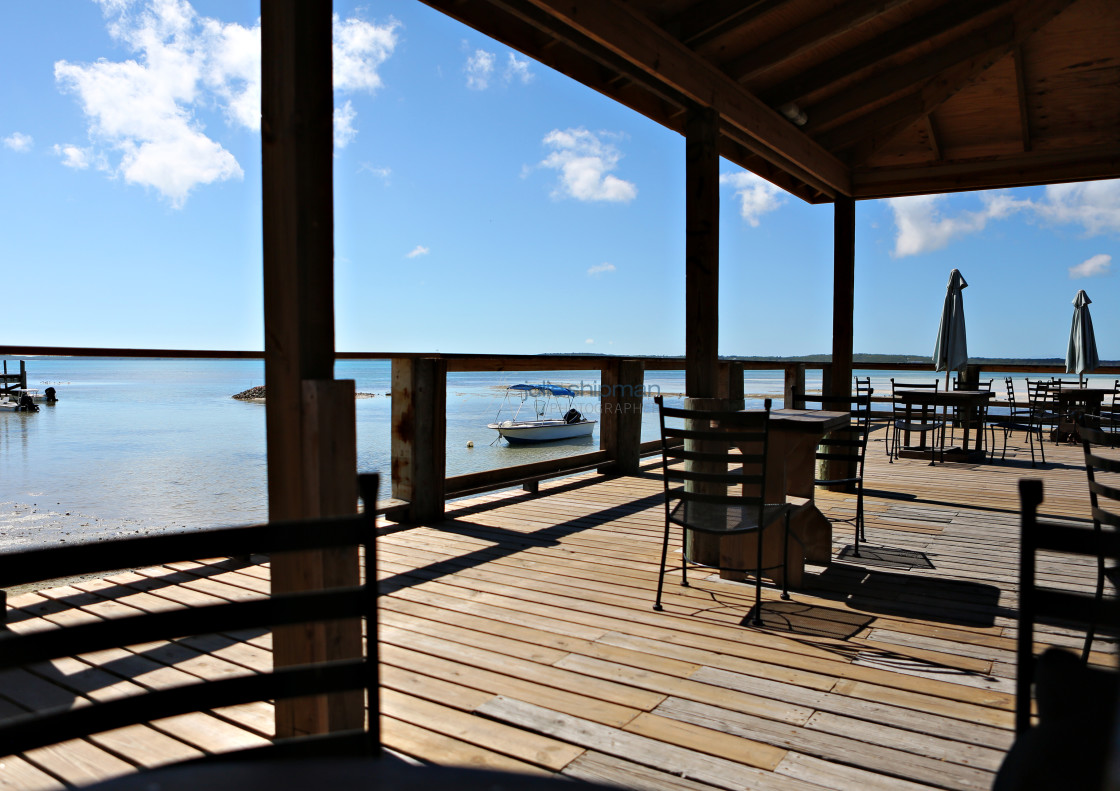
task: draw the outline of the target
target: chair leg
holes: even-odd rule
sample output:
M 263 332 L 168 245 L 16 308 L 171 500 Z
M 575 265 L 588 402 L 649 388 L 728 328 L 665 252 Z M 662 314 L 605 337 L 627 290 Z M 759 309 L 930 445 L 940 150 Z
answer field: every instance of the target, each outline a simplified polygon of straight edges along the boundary
M 662 611 L 662 606 L 661 601 L 666 562 L 667 562 L 667 552 L 670 534 L 670 524 L 666 519 L 658 582 L 655 603 L 652 608 L 656 611 Z
M 785 516 L 783 543 L 782 582 L 782 591 L 779 597 L 783 600 L 788 600 L 790 597 L 788 591 L 788 554 L 790 534 L 790 520 L 789 511 L 787 510 Z
M 1098 554 L 1097 562 L 1098 568 L 1097 583 L 1095 592 L 1094 603 L 1094 615 L 1089 624 L 1082 653 L 1082 660 L 1083 664 L 1087 664 L 1095 634 L 1095 625 L 1099 616 L 1100 606 L 1103 597 L 1104 581 L 1104 556 Z
M 751 622 L 753 626 L 764 626 L 761 614 L 761 580 L 762 564 L 763 542 L 763 529 L 761 527 L 756 531 L 757 535 L 757 551 L 756 558 L 755 591 L 754 617 Z
M 862 480 L 857 482 L 857 513 L 855 522 L 854 537 L 855 544 L 854 557 L 860 557 L 860 553 L 859 548 L 861 537 L 866 538 L 863 534 L 863 489 Z

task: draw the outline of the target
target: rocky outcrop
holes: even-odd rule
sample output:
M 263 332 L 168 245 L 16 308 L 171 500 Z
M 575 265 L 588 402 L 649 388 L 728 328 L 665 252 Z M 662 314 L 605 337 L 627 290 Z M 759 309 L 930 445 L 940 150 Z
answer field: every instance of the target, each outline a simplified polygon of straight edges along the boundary
M 232 398 L 239 400 L 248 400 L 265 399 L 265 386 L 256 386 L 248 389 L 240 393 L 233 395 Z

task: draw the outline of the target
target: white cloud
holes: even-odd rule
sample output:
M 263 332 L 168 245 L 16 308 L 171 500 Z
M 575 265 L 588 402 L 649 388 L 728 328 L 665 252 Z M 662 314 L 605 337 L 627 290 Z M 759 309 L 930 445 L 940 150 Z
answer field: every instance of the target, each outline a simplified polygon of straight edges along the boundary
M 390 168 L 386 167 L 377 167 L 368 162 L 362 162 L 358 168 L 358 172 L 368 172 L 388 184 L 392 172 Z
M 468 57 L 464 70 L 467 76 L 467 88 L 474 90 L 486 90 L 494 70 L 496 57 L 493 53 L 478 49 Z
M 1028 204 L 1042 219 L 1061 224 L 1078 224 L 1084 227 L 1087 234 L 1120 233 L 1120 179 L 1068 184 L 1050 185 L 1045 188 L 1045 201 Z
M 373 93 L 383 85 L 378 70 L 394 52 L 398 40 L 397 29 L 401 26 L 398 21 L 391 18 L 383 25 L 378 25 L 356 18 L 342 19 L 335 13 L 333 39 L 333 84 L 336 91 L 350 92 L 363 91 Z
M 735 191 L 735 195 L 740 201 L 740 213 L 742 218 L 753 227 L 759 227 L 761 215 L 774 211 L 785 202 L 785 192 L 779 187 L 749 171 L 738 171 L 719 175 L 719 183 L 730 185 Z
M 260 69 L 261 33 L 259 23 L 250 29 L 235 23 L 225 24 L 216 19 L 204 18 L 201 22 L 200 50 L 205 54 L 202 72 L 204 83 L 213 90 L 224 109 L 228 122 L 255 131 L 260 129 L 261 97 L 261 73 Z
M 531 62 L 527 60 L 519 60 L 514 53 L 508 52 L 505 66 L 499 73 L 496 54 L 477 48 L 473 53 L 469 54 L 463 68 L 466 78 L 467 89 L 483 91 L 489 88 L 493 79 L 500 74 L 501 79 L 506 83 L 518 82 L 525 85 L 533 82 L 534 76 L 530 69 Z
M 519 82 L 523 84 L 530 84 L 535 76 L 529 71 L 530 61 L 526 60 L 518 60 L 515 54 L 511 52 L 508 55 L 508 59 L 504 74 L 506 80 L 512 82 Z
M 30 135 L 18 132 L 14 133 L 3 139 L 3 145 L 7 148 L 17 152 L 26 152 L 32 149 L 33 139 Z
M 243 171 L 233 155 L 208 134 L 198 113 L 211 107 L 220 110 L 231 127 L 258 131 L 261 123 L 260 20 L 250 27 L 200 16 L 186 0 L 148 0 L 143 4 L 121 0 L 100 0 L 110 36 L 134 56 L 118 63 L 103 58 L 88 64 L 57 61 L 54 75 L 61 90 L 75 94 L 87 117 L 96 160 L 110 162 L 104 169 L 126 181 L 154 188 L 177 208 L 183 206 L 192 190 L 200 185 L 243 177 Z M 393 53 L 398 24 L 394 19 L 380 26 L 355 18 L 343 20 L 334 16 L 334 81 L 336 92 L 357 91 L 373 92 L 382 85 L 376 69 Z M 336 113 L 336 143 L 342 148 L 356 135 L 354 107 L 347 101 Z
M 553 150 L 539 165 L 560 171 L 560 183 L 552 193 L 554 197 L 571 197 L 584 201 L 598 201 L 629 202 L 637 196 L 637 187 L 633 184 L 609 173 L 617 167 L 622 155 L 617 146 L 600 138 L 611 138 L 607 132 L 597 135 L 582 128 L 563 130 L 552 130 L 542 141 Z
M 426 247 L 422 245 L 418 245 L 405 256 L 408 258 L 416 258 L 420 256 L 426 255 L 430 252 L 430 248 Z
M 353 125 L 357 114 L 350 100 L 348 100 L 340 107 L 335 107 L 333 118 L 333 136 L 335 149 L 345 148 L 357 135 L 357 128 Z
M 86 169 L 90 166 L 91 153 L 90 149 L 83 149 L 79 147 L 71 145 L 60 145 L 56 144 L 53 148 L 55 154 L 62 158 L 62 165 L 76 169 Z
M 1081 225 L 1087 236 L 1120 232 L 1120 180 L 1099 181 L 1046 186 L 1042 199 L 1018 199 L 1010 192 L 980 193 L 980 210 L 961 210 L 950 216 L 943 215 L 942 208 L 948 199 L 944 196 L 922 196 L 888 199 L 888 203 L 894 213 L 896 229 L 895 257 L 899 257 L 927 252 L 943 248 L 956 238 L 985 230 L 990 221 L 1004 219 L 1015 213 L 1024 213 L 1034 220 L 1055 225 Z
M 1106 275 L 1111 273 L 1110 267 L 1112 258 L 1109 254 L 1099 254 L 1091 257 L 1080 264 L 1069 268 L 1069 275 L 1071 279 L 1075 279 Z
M 943 216 L 940 207 L 947 199 L 941 195 L 929 195 L 894 198 L 887 201 L 893 211 L 897 233 L 893 255 L 898 258 L 942 249 L 956 238 L 984 230 L 992 219 L 1003 219 L 1023 207 L 1005 192 L 981 195 L 982 206 L 980 210 L 973 211 L 969 210 L 961 211 L 952 216 Z
M 610 263 L 602 263 L 588 268 L 587 274 L 591 276 L 597 276 L 607 272 L 612 272 L 616 271 L 616 267 Z
M 585 339 L 585 344 L 593 344 L 595 343 L 594 339 L 590 338 Z

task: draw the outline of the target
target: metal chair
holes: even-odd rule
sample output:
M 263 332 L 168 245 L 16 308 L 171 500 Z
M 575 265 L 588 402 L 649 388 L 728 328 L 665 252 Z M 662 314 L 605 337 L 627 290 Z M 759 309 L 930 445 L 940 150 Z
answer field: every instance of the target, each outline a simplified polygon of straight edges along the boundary
M 1120 532 L 1120 487 L 1114 478 L 1098 479 L 1099 473 L 1108 476 L 1120 475 L 1120 456 L 1106 457 L 1094 451 L 1094 447 L 1114 447 L 1118 444 L 1115 436 L 1091 424 L 1097 421 L 1092 416 L 1083 415 L 1078 425 L 1078 432 L 1081 438 L 1089 490 L 1094 532 L 1098 542 L 1104 547 L 1106 527 L 1110 541 L 1114 541 Z M 1097 576 L 1095 592 L 1096 609 L 1100 609 L 1106 579 L 1115 587 L 1120 586 L 1120 568 L 1106 565 L 1106 552 L 1102 550 L 1097 553 Z M 1095 634 L 1094 624 L 1100 620 L 1095 618 L 1088 628 L 1081 660 L 1087 661 Z
M 1039 427 L 1040 435 L 1043 430 L 1049 428 L 1052 434 L 1057 431 L 1061 421 L 1061 416 L 1057 396 L 1061 389 L 1060 383 L 1027 379 L 1028 399 L 1032 413 L 1032 418 Z
M 995 429 L 1002 429 L 1004 433 L 1003 449 L 1001 459 L 1006 459 L 1007 440 L 1008 434 L 1014 431 L 1022 431 L 1026 433 L 1029 441 L 1033 468 L 1035 464 L 1035 447 L 1034 438 L 1037 433 L 1041 460 L 1045 464 L 1045 456 L 1041 422 L 1037 419 L 1034 408 L 1020 406 L 1017 401 L 1012 377 L 1005 377 L 1005 384 L 1007 389 L 1008 407 L 1009 413 L 1005 416 L 989 417 L 988 425 L 992 430 L 991 459 L 994 459 L 995 447 Z
M 836 477 L 815 478 L 814 483 L 819 486 L 848 485 L 853 486 L 857 496 L 856 516 L 851 518 L 828 518 L 833 522 L 852 522 L 854 530 L 854 555 L 858 557 L 860 541 L 866 540 L 864 523 L 864 464 L 868 439 L 871 396 L 874 391 L 868 386 L 867 391 L 850 396 L 830 396 L 815 394 L 800 394 L 795 387 L 795 400 L 799 399 L 806 409 L 850 412 L 852 419 L 850 427 L 832 433 L 822 438 L 818 445 L 815 456 L 816 460 L 838 465 L 840 469 L 848 471 Z
M 923 444 L 927 434 L 941 432 L 941 448 L 943 453 L 944 445 L 944 421 L 936 416 L 936 407 L 921 405 L 918 411 L 918 420 L 913 420 L 913 409 L 908 419 L 906 407 L 898 399 L 897 394 L 899 390 L 923 390 L 937 392 L 939 388 L 939 382 L 903 383 L 897 382 L 891 377 L 893 418 L 891 425 L 891 447 L 888 455 L 891 462 L 897 458 L 900 441 L 900 433 L 920 433 Z M 936 439 L 930 443 L 931 460 L 929 464 L 933 465 L 937 449 Z
M 364 584 L 275 595 L 266 598 L 141 613 L 29 632 L 0 632 L 0 670 L 114 648 L 199 635 L 248 631 L 257 634 L 272 627 L 363 618 L 366 624 L 363 649 L 356 658 L 275 668 L 265 672 L 144 691 L 107 700 L 95 698 L 86 705 L 19 715 L 0 722 L 0 754 L 9 755 L 130 725 L 242 703 L 358 691 L 369 711 L 368 726 L 329 735 L 279 739 L 270 745 L 211 756 L 208 760 L 335 756 L 374 756 L 380 753 L 378 692 L 376 551 L 375 547 L 377 475 L 362 475 L 358 481 L 366 508 L 364 514 L 139 537 L 0 554 L 0 584 L 5 587 L 78 575 L 209 558 L 296 551 L 343 551 L 364 545 Z
M 727 408 L 728 402 L 711 399 L 710 404 L 720 408 L 696 409 L 665 407 L 662 396 L 657 396 L 660 426 L 665 505 L 665 524 L 657 591 L 653 609 L 660 611 L 671 526 L 682 527 L 682 585 L 688 587 L 687 570 L 689 565 L 717 567 L 712 563 L 693 560 L 693 539 L 690 532 L 720 537 L 752 533 L 757 535 L 755 568 L 730 568 L 719 565 L 720 569 L 755 574 L 755 601 L 752 624 L 761 625 L 761 583 L 763 568 L 763 533 L 766 528 L 784 521 L 782 569 L 782 599 L 789 599 L 787 580 L 790 506 L 784 503 L 766 503 L 767 457 L 771 400 L 766 398 L 763 410 L 744 411 Z M 683 425 L 667 425 L 666 420 L 683 421 Z
M 1120 379 L 1114 381 L 1114 388 L 1107 407 L 1102 401 L 1101 414 L 1101 429 L 1112 433 L 1120 433 Z
M 1030 725 L 1032 684 L 1036 667 L 1034 651 L 1034 624 L 1043 618 L 1055 619 L 1088 629 L 1082 661 L 1088 656 L 1088 649 L 1098 625 L 1109 624 L 1113 629 L 1120 621 L 1120 602 L 1114 597 L 1108 600 L 1071 589 L 1040 585 L 1037 580 L 1038 552 L 1043 551 L 1062 554 L 1069 557 L 1094 557 L 1099 561 L 1120 559 L 1120 534 L 1115 529 L 1103 533 L 1095 522 L 1093 528 L 1073 524 L 1039 520 L 1037 511 L 1043 500 L 1043 486 L 1040 480 L 1020 479 L 1019 484 L 1021 511 L 1020 585 L 1019 597 L 1015 723 L 1017 734 L 1026 731 Z

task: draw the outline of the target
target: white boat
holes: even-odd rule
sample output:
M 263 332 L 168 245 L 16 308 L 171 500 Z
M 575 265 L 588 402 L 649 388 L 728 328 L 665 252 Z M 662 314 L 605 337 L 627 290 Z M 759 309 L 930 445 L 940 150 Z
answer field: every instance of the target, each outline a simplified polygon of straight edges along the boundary
M 5 393 L 0 397 L 0 410 L 20 411 L 39 412 L 39 406 L 34 403 L 38 391 L 34 389 L 19 388 Z
M 572 406 L 575 394 L 569 388 L 546 383 L 537 385 L 519 384 L 507 387 L 506 396 L 494 422 L 487 425 L 510 443 L 537 442 L 576 438 L 591 435 L 597 421 L 587 419 Z M 499 420 L 502 410 L 508 405 L 511 393 L 518 397 L 519 403 L 516 411 L 511 419 Z M 519 419 L 522 410 L 531 398 L 533 402 L 534 419 L 526 420 Z M 562 414 L 560 398 L 567 398 L 568 410 Z M 555 417 L 549 416 L 554 411 Z

